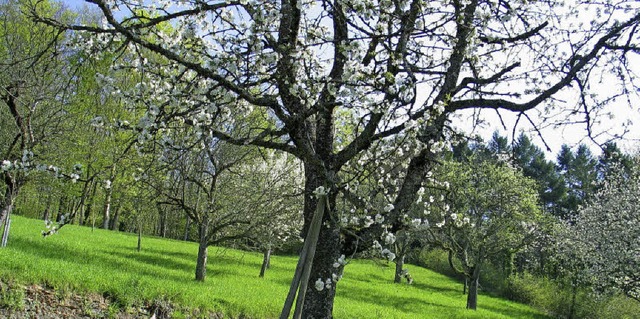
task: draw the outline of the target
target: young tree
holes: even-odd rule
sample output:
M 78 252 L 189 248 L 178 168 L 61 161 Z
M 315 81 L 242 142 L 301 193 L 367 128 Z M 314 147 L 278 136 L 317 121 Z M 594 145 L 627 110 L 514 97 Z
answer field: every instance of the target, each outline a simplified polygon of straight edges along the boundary
M 469 109 L 496 109 L 522 113 L 538 108 L 544 113 L 554 111 L 549 101 L 560 93 L 573 92 L 580 96 L 579 103 L 562 105 L 566 113 L 582 115 L 591 123 L 591 112 L 610 101 L 618 94 L 635 94 L 635 78 L 620 77 L 620 92 L 597 90 L 594 78 L 606 77 L 613 70 L 626 70 L 626 56 L 638 52 L 634 31 L 640 20 L 640 14 L 620 3 L 593 4 L 583 2 L 566 4 L 544 1 L 501 2 L 472 0 L 443 2 L 370 0 L 358 1 L 332 0 L 230 1 L 166 1 L 155 3 L 91 0 L 102 13 L 106 23 L 100 27 L 67 24 L 41 16 L 36 5 L 32 11 L 35 19 L 66 29 L 85 31 L 87 51 L 103 52 L 114 36 L 127 45 L 115 48 L 152 52 L 162 60 L 141 59 L 113 63 L 131 65 L 145 74 L 142 85 L 117 91 L 132 101 L 144 101 L 148 107 L 146 121 L 140 125 L 142 136 L 166 128 L 174 123 L 191 125 L 200 115 L 221 119 L 232 113 L 239 117 L 252 107 L 276 121 L 274 126 L 257 126 L 249 132 L 235 133 L 233 125 L 216 123 L 210 126 L 215 137 L 238 145 L 251 144 L 289 152 L 301 160 L 305 170 L 305 234 L 311 229 L 316 212 L 324 217 L 324 226 L 319 231 L 317 253 L 309 255 L 313 261 L 300 267 L 301 271 L 309 268 L 311 280 L 332 278 L 333 265 L 342 254 L 341 231 L 333 210 L 339 192 L 348 192 L 341 179 L 344 167 L 380 140 L 403 133 L 414 134 L 420 143 L 407 167 L 404 179 L 386 219 L 395 231 L 403 227 L 402 216 L 414 200 L 442 140 L 450 137 L 446 128 L 454 113 Z M 303 310 L 295 315 L 309 318 L 331 318 L 336 286 L 320 287 L 311 282 L 301 286 Z M 357 127 L 347 140 L 337 141 L 338 116 L 345 110 L 352 111 Z M 326 192 L 329 210 L 317 209 L 319 197 L 323 201 Z M 577 23 L 597 7 L 587 26 Z
M 243 196 L 258 200 L 245 200 L 255 210 L 251 213 L 263 222 L 257 224 L 247 239 L 252 249 L 257 249 L 263 253 L 263 262 L 260 270 L 259 277 L 264 277 L 266 271 L 270 266 L 271 255 L 273 251 L 283 247 L 284 245 L 299 242 L 302 225 L 302 207 L 303 181 L 299 178 L 302 174 L 300 163 L 294 158 L 285 154 L 275 154 L 268 150 L 261 150 L 262 159 L 249 161 L 243 163 L 233 170 L 235 178 L 239 179 L 242 189 L 237 192 Z M 236 201 L 242 201 L 239 197 Z
M 506 165 L 497 165 L 487 161 L 466 164 L 447 162 L 442 168 L 451 184 L 447 197 L 450 207 L 440 214 L 432 214 L 431 224 L 437 226 L 430 233 L 430 241 L 439 245 L 449 252 L 451 266 L 466 278 L 469 286 L 467 309 L 476 309 L 480 273 L 484 264 L 499 256 L 511 260 L 512 256 L 535 239 L 535 231 L 540 225 L 541 213 L 537 204 L 537 195 L 534 181 L 525 177 L 518 171 Z M 454 266 L 453 258 L 462 266 L 461 270 Z

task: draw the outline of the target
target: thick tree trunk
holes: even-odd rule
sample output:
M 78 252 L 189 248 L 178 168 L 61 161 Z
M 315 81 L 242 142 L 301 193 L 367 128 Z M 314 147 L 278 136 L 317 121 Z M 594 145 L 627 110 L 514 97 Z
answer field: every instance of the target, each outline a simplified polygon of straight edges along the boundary
M 339 228 L 331 216 L 331 211 L 335 206 L 335 194 L 329 194 L 329 207 L 326 208 L 314 258 L 308 283 L 302 314 L 302 318 L 308 319 L 331 318 L 336 290 L 336 283 L 332 281 L 333 276 L 339 269 L 332 267 L 341 255 L 342 247 Z M 318 201 L 313 192 L 318 186 L 324 186 L 325 182 L 319 178 L 324 173 L 315 171 L 314 168 L 305 165 L 305 173 L 306 177 L 305 186 L 305 203 L 304 212 L 305 222 L 304 229 L 305 235 L 308 230 L 315 212 Z M 317 288 L 315 283 L 319 280 L 325 283 L 321 290 Z M 326 285 L 327 281 L 331 284 Z
M 208 227 L 207 223 L 201 223 L 199 226 L 198 236 L 199 234 L 199 244 L 197 260 L 195 274 L 195 280 L 200 281 L 204 281 L 206 277 L 206 271 L 208 252 Z
M 261 268 L 259 277 L 263 278 L 266 271 L 266 269 L 268 269 L 270 265 L 271 248 L 270 247 L 266 249 L 265 250 L 263 254 L 263 262 Z
M 394 283 L 401 283 L 403 278 L 404 257 L 404 255 L 400 256 L 397 256 L 396 261 L 395 274 Z
M 467 304 L 466 309 L 477 310 L 477 298 L 479 282 L 480 266 L 476 265 L 473 270 L 472 276 L 469 281 L 469 292 L 467 298 Z

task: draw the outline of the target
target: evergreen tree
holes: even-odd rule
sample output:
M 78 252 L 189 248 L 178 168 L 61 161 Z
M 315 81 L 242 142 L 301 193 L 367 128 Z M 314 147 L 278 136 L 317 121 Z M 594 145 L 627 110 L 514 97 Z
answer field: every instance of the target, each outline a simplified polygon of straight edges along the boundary
M 513 146 L 513 153 L 514 161 L 523 169 L 523 175 L 531 178 L 537 181 L 540 199 L 544 207 L 550 211 L 555 212 L 558 210 L 558 203 L 566 194 L 566 188 L 562 176 L 556 171 L 555 164 L 551 161 L 547 161 L 544 153 L 540 148 L 533 144 L 529 138 L 522 132 Z
M 615 142 L 609 142 L 604 145 L 602 154 L 599 158 L 598 165 L 597 164 L 598 178 L 601 179 L 605 179 L 615 169 L 620 170 L 621 167 L 624 173 L 628 175 L 633 165 L 633 160 L 628 154 L 624 154 L 619 148 Z
M 567 194 L 560 202 L 559 216 L 566 219 L 574 215 L 577 210 L 595 190 L 597 179 L 597 167 L 598 161 L 592 154 L 588 147 L 584 144 L 580 144 L 575 153 L 567 145 L 563 145 L 557 159 L 558 170 L 564 178 Z

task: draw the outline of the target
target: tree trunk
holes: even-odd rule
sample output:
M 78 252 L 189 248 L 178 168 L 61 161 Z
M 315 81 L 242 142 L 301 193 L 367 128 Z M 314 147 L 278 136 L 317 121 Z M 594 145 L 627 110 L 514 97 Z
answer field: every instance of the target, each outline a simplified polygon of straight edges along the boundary
M 137 239 L 137 251 L 140 252 L 141 250 L 141 244 L 142 228 L 139 224 L 138 226 Z
M 2 227 L 2 242 L 0 243 L 0 247 L 6 247 L 10 225 L 10 216 L 13 209 L 14 204 L 17 193 L 17 188 L 15 184 L 8 184 L 5 193 L 5 195 L 0 212 L 0 227 Z
M 92 182 L 92 188 L 90 197 L 88 199 L 88 203 L 84 212 L 84 216 L 81 221 L 81 225 L 86 225 L 89 218 L 92 214 L 92 210 L 95 196 L 96 194 L 97 188 L 97 184 L 96 182 Z
M 55 218 L 56 223 L 59 223 L 61 219 L 64 214 L 64 210 L 66 209 L 66 203 L 65 205 L 66 199 L 66 195 L 65 197 L 64 195 L 59 198 L 57 210 Z
M 473 269 L 472 276 L 469 281 L 469 292 L 467 298 L 467 304 L 466 309 L 477 310 L 477 298 L 479 282 L 480 266 L 476 265 Z
M 199 244 L 197 260 L 195 274 L 195 280 L 200 281 L 204 281 L 206 277 L 206 271 L 208 252 L 208 226 L 206 222 L 204 222 L 199 225 L 198 233 L 199 237 Z
M 103 213 L 103 220 L 102 229 L 109 229 L 110 223 L 110 213 L 113 190 L 114 185 L 113 184 L 116 174 L 116 164 L 114 163 L 111 168 L 110 176 L 109 180 L 110 184 L 106 191 L 105 197 L 105 201 Z
M 578 284 L 574 277 L 571 281 L 572 286 L 572 290 L 571 303 L 568 316 L 569 319 L 573 319 L 575 315 L 575 310 L 577 295 L 578 289 L 577 291 Z
M 467 290 L 469 278 L 466 275 L 464 279 L 463 290 L 463 295 L 466 294 L 467 294 Z
M 43 213 L 43 220 L 46 221 L 50 220 L 51 214 L 51 209 L 52 193 L 50 189 L 48 189 L 48 194 L 46 203 L 46 207 Z
M 394 283 L 401 283 L 402 281 L 403 276 L 404 258 L 405 258 L 403 254 L 402 256 L 397 256 L 395 264 L 396 264 L 395 270 L 395 274 Z
M 325 286 L 320 290 L 316 289 L 316 281 L 320 280 L 326 283 L 328 280 L 332 280 L 332 275 L 338 271 L 333 265 L 341 255 L 342 244 L 340 238 L 340 230 L 336 223 L 334 218 L 331 218 L 331 209 L 335 207 L 335 202 L 336 194 L 334 193 L 329 195 L 329 204 L 323 217 L 323 223 L 320 232 L 315 255 L 313 261 L 302 312 L 302 317 L 307 319 L 332 318 L 332 313 L 336 289 L 336 282 L 331 282 L 330 287 Z M 306 179 L 305 183 L 304 228 L 305 235 L 308 230 L 315 212 L 318 201 L 313 192 L 318 186 L 325 186 L 324 180 L 320 180 L 321 172 L 317 171 L 309 165 L 305 165 L 305 171 Z
M 117 206 L 114 211 L 114 213 L 113 218 L 109 220 L 109 229 L 112 230 L 117 230 L 118 223 L 119 217 L 120 208 L 121 207 Z
M 167 215 L 166 208 L 163 208 L 161 204 L 157 204 L 158 214 L 159 212 L 158 231 L 158 236 L 165 238 L 166 238 L 167 226 Z
M 50 219 L 50 208 L 48 207 L 46 207 L 44 213 L 43 212 L 43 217 L 42 219 L 46 221 Z
M 189 239 L 190 225 L 191 219 L 187 214 L 186 218 L 186 222 L 184 236 L 184 241 L 188 241 Z
M 263 254 L 263 262 L 261 268 L 259 277 L 263 278 L 265 273 L 266 269 L 268 269 L 270 264 L 271 248 L 270 247 L 266 249 L 265 250 Z
M 10 213 L 6 218 L 3 230 L 2 237 L 0 245 L 0 247 L 6 247 L 7 245 L 8 237 L 10 229 L 11 221 Z
M 103 213 L 103 219 L 102 228 L 105 229 L 109 229 L 110 223 L 110 218 L 111 202 L 113 190 L 113 187 L 111 187 L 107 189 L 105 197 L 105 201 Z

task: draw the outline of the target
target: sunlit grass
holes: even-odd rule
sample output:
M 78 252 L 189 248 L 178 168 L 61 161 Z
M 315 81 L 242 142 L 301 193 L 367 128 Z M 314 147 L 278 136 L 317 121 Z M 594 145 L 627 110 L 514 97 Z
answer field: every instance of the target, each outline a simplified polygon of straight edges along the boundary
M 136 251 L 137 239 L 135 235 L 66 225 L 59 234 L 44 239 L 39 233 L 44 227 L 41 221 L 14 216 L 8 248 L 0 249 L 0 277 L 9 278 L 25 283 L 45 283 L 58 289 L 96 292 L 109 295 L 124 307 L 160 298 L 178 303 L 183 306 L 221 312 L 233 317 L 242 315 L 254 318 L 277 318 L 286 295 L 296 262 L 296 257 L 274 256 L 265 278 L 258 278 L 262 258 L 260 254 L 223 248 L 211 247 L 206 282 L 202 283 L 193 280 L 197 250 L 197 244 L 151 237 L 142 238 L 142 251 Z M 454 280 L 423 268 L 409 266 L 415 281 L 413 285 L 393 285 L 393 266 L 371 261 L 352 261 L 346 268 L 343 280 L 339 284 L 334 310 L 335 318 L 547 318 L 538 312 L 527 306 L 484 295 L 479 296 L 479 311 L 465 310 L 466 298 L 461 292 L 461 285 Z

